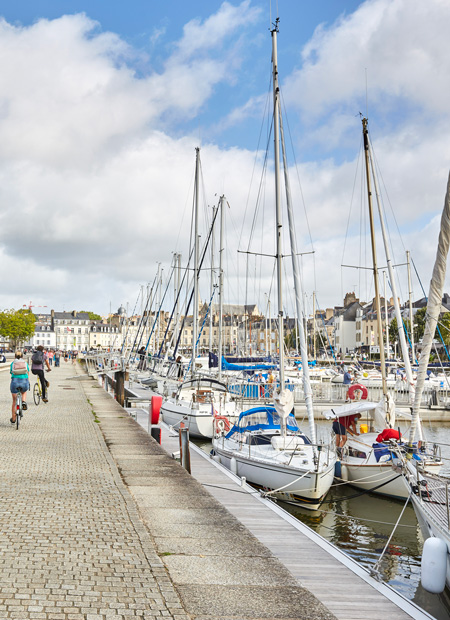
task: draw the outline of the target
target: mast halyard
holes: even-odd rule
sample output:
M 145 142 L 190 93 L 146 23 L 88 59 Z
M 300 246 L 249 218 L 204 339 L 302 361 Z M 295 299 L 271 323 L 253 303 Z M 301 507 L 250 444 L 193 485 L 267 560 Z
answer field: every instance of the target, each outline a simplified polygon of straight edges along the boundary
M 368 134 L 367 124 L 368 122 L 366 118 L 362 118 L 365 162 L 368 199 L 372 254 L 375 294 L 375 301 L 377 317 L 377 326 L 378 330 L 380 347 L 380 361 L 382 377 L 382 385 L 383 395 L 387 397 L 387 393 L 386 371 L 384 345 L 382 337 L 383 332 L 381 314 L 381 308 L 379 290 L 379 279 L 376 250 L 373 209 L 370 171 L 369 158 L 370 160 Z
M 219 315 L 218 358 L 218 378 L 220 382 L 222 378 L 222 366 L 223 344 L 222 329 L 223 331 L 223 252 L 224 216 L 224 212 L 225 196 L 223 195 L 219 199 L 220 217 L 219 250 Z
M 196 147 L 195 189 L 194 212 L 194 296 L 193 319 L 193 330 L 191 366 L 191 376 L 194 377 L 195 371 L 196 347 L 198 335 L 198 295 L 199 273 L 199 250 L 198 227 L 199 194 L 200 159 L 200 148 Z
M 273 78 L 273 103 L 274 107 L 273 114 L 274 136 L 275 190 L 276 224 L 276 260 L 277 282 L 278 318 L 279 346 L 279 369 L 280 391 L 284 391 L 285 386 L 284 357 L 284 336 L 283 313 L 282 288 L 282 220 L 280 190 L 280 160 L 279 137 L 279 95 L 277 53 L 277 43 L 278 23 L 279 19 L 277 18 L 274 27 L 271 32 L 272 36 L 272 56 Z

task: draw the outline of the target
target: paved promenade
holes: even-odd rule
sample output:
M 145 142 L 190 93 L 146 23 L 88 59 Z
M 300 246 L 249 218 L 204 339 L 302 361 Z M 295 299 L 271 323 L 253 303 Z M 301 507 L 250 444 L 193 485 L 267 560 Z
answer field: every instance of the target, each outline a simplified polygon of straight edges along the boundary
M 51 383 L 48 404 L 37 407 L 31 402 L 18 432 L 10 423 L 9 372 L 0 371 L 1 510 L 0 520 L 0 618 L 22 618 L 52 620 L 98 620 L 165 617 L 177 620 L 253 619 L 262 618 L 329 620 L 335 617 L 311 594 L 228 512 L 176 463 L 93 381 L 78 366 L 64 363 L 47 375 Z M 163 520 L 157 518 L 161 507 L 165 507 Z

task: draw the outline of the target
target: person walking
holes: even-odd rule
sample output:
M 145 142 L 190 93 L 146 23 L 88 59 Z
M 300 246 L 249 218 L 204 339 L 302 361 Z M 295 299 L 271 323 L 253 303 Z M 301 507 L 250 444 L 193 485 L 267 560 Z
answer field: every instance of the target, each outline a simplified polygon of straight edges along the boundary
M 18 351 L 15 354 L 15 358 L 10 367 L 11 380 L 10 387 L 10 391 L 12 395 L 12 416 L 10 419 L 11 424 L 16 424 L 16 400 L 18 391 L 22 392 L 22 409 L 27 410 L 26 396 L 29 388 L 29 380 L 28 375 L 30 370 L 27 362 L 23 357 L 22 352 Z
M 61 355 L 59 350 L 55 350 L 54 357 L 55 367 L 59 367 L 60 365 L 60 359 Z
M 347 367 L 345 367 L 344 370 L 343 384 L 347 389 L 345 397 L 345 402 L 350 402 L 349 391 L 350 386 L 352 383 L 352 377 Z
M 36 348 L 36 350 L 32 357 L 32 366 L 31 370 L 32 374 L 38 376 L 41 384 L 42 392 L 42 398 L 43 402 L 48 403 L 46 388 L 51 384 L 45 379 L 44 372 L 44 364 L 50 373 L 51 369 L 47 357 L 45 353 L 42 344 Z

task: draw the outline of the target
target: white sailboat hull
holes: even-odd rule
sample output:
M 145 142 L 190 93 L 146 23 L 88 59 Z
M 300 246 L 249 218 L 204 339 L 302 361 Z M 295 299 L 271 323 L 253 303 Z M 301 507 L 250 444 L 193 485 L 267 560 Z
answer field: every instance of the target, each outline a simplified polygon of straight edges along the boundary
M 304 469 L 272 462 L 267 459 L 250 456 L 243 451 L 230 450 L 223 446 L 221 438 L 213 441 L 215 454 L 221 464 L 240 477 L 245 477 L 247 481 L 267 491 L 281 490 L 273 494 L 277 498 L 287 502 L 305 505 L 311 507 L 317 507 L 325 496 L 333 483 L 335 462 L 334 457 L 330 456 L 327 464 L 321 464 L 318 471 L 314 471 L 310 461 Z
M 171 399 L 164 401 L 161 410 L 162 419 L 167 425 L 179 428 L 180 423 L 184 424 L 185 428 L 188 428 L 190 437 L 201 438 L 212 438 L 214 433 L 214 419 L 212 413 L 202 412 L 192 408 L 187 404 L 180 402 L 175 402 Z

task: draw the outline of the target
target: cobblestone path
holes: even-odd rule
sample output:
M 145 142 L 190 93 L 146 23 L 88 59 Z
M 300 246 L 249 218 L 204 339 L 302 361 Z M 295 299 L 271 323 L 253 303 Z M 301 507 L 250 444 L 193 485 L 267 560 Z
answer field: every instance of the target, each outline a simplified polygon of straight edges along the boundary
M 18 431 L 10 423 L 9 371 L 0 371 L 0 618 L 19 618 L 51 620 L 99 620 L 166 617 L 187 620 L 180 601 L 129 494 L 105 445 L 82 387 L 83 377 L 71 380 L 70 376 L 83 374 L 75 365 L 63 364 L 62 368 L 54 368 L 47 376 L 51 383 L 48 404 L 33 405 L 32 392 L 28 393 L 29 408 Z

